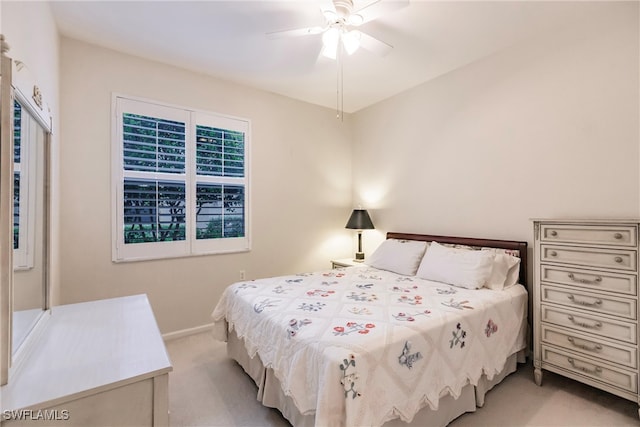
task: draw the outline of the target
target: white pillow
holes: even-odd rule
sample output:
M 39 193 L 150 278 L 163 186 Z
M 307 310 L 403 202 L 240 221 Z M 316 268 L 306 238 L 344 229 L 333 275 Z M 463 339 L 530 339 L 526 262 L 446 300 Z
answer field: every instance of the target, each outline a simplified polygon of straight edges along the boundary
M 426 248 L 426 242 L 394 239 L 387 239 L 365 260 L 365 264 L 379 269 L 391 271 L 403 275 L 415 275 Z
M 494 254 L 494 259 L 493 268 L 489 279 L 485 287 L 495 290 L 501 290 L 513 285 L 514 285 L 518 278 L 519 272 L 520 258 L 515 257 L 505 253 L 499 249 L 487 248 L 483 248 L 483 250 L 493 252 Z M 512 276 L 515 272 L 515 282 Z
M 453 248 L 446 247 L 435 242 L 432 242 L 425 254 L 417 272 L 417 276 L 424 279 L 432 280 L 470 289 L 478 289 L 486 285 L 492 271 L 495 254 L 490 251 L 473 250 Z
M 518 283 L 520 275 L 520 265 L 521 259 L 516 257 L 512 257 L 517 259 L 517 263 L 510 268 L 507 274 L 506 280 L 503 288 L 505 289 Z

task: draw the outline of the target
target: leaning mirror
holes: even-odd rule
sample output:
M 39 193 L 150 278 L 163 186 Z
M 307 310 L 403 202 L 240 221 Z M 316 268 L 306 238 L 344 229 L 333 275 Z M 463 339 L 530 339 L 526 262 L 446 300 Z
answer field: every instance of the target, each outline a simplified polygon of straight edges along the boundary
M 13 60 L 6 55 L 8 46 L 0 34 L 0 241 L 0 251 L 0 385 L 8 382 L 11 369 L 18 366 L 36 340 L 36 330 L 41 330 L 49 308 L 49 256 L 49 168 L 51 120 L 50 112 L 30 71 L 22 62 Z
M 45 160 L 47 132 L 35 117 L 29 104 L 18 90 L 14 90 L 15 98 L 13 104 L 13 139 L 14 143 L 13 158 L 13 270 L 12 354 L 16 353 L 47 307 L 46 294 L 46 247 L 47 237 L 45 220 L 46 216 L 46 202 L 45 191 L 46 167 Z

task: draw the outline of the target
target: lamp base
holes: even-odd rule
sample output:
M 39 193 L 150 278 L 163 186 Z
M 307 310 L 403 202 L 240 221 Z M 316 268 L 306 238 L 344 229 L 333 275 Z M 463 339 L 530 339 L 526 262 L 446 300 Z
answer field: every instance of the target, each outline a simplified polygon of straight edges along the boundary
M 365 257 L 364 254 L 364 252 L 356 252 L 355 255 L 354 261 L 357 262 L 363 262 Z

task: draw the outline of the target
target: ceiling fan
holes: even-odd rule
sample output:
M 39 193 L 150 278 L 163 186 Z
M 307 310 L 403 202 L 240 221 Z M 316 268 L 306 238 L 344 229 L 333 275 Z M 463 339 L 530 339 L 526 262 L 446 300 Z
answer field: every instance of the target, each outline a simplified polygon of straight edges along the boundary
M 385 13 L 408 5 L 409 0 L 395 0 L 391 1 L 373 0 L 355 10 L 353 0 L 326 0 L 321 7 L 321 11 L 326 20 L 326 25 L 271 32 L 266 34 L 268 38 L 295 37 L 322 34 L 323 47 L 321 52 L 323 56 L 333 59 L 336 59 L 340 51 L 340 45 L 344 46 L 344 51 L 351 55 L 360 47 L 381 56 L 388 54 L 393 48 L 391 45 L 357 29 L 360 25 L 373 20 Z

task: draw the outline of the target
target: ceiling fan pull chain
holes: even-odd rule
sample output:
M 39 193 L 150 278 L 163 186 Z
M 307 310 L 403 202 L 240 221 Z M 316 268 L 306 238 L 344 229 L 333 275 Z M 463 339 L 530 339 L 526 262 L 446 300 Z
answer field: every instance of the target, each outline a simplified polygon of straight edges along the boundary
M 340 76 L 339 78 L 340 63 L 339 59 L 336 62 L 336 115 L 336 119 L 339 119 L 340 115 Z M 339 54 L 338 57 L 339 58 Z
M 344 72 L 343 74 L 344 67 L 343 56 L 344 48 L 340 42 L 340 54 L 339 52 L 340 58 L 340 121 L 344 121 Z
M 343 48 L 341 43 L 338 43 L 337 58 L 337 86 L 336 90 L 337 102 L 337 119 L 343 120 L 343 100 L 344 96 L 343 91 Z

